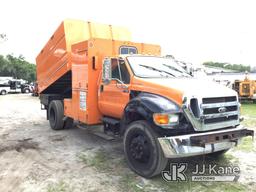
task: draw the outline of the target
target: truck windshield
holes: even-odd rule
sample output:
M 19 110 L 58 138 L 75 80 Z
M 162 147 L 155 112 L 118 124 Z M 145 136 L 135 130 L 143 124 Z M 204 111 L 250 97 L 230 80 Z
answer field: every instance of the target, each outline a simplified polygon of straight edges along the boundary
M 191 77 L 183 68 L 174 61 L 170 59 L 161 57 L 145 56 L 131 56 L 127 57 L 129 63 L 135 75 L 139 77 L 146 78 L 155 78 L 170 77 L 174 78 L 175 77 Z

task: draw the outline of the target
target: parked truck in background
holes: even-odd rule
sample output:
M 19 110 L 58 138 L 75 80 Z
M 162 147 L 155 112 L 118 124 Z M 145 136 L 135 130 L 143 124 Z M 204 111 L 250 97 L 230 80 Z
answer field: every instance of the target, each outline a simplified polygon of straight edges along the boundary
M 32 87 L 27 83 L 27 81 L 20 79 L 12 79 L 14 80 L 10 80 L 9 83 L 10 88 L 9 92 L 12 93 L 30 93 L 32 91 Z
M 130 168 L 141 176 L 149 178 L 158 174 L 166 167 L 169 158 L 174 158 L 208 154 L 213 153 L 223 153 L 237 144 L 243 136 L 253 135 L 253 131 L 246 129 L 240 125 L 240 106 L 236 92 L 218 84 L 194 79 L 180 66 L 172 60 L 161 56 L 160 46 L 149 44 L 131 42 L 129 32 L 126 28 L 74 20 L 64 20 L 36 58 L 37 68 L 37 80 L 41 103 L 46 111 L 46 115 L 52 129 L 57 130 L 63 129 L 74 120 L 88 127 L 103 124 L 105 131 L 110 131 L 123 138 L 125 157 Z
M 0 95 L 5 95 L 10 91 L 10 87 L 9 84 L 5 84 L 4 83 L 0 84 Z
M 22 79 L 15 79 L 11 77 L 2 77 L 0 80 L 0 94 L 2 95 L 6 95 L 8 93 L 30 93 L 32 91 L 32 87 L 28 84 L 27 85 L 27 81 Z
M 238 94 L 240 100 L 254 101 L 252 102 L 256 103 L 256 80 L 254 80 L 250 79 L 248 74 L 246 73 L 244 80 L 235 80 L 234 85 L 233 83 L 233 88 Z
M 13 77 L 3 76 L 5 77 L 0 77 L 0 95 L 5 95 L 10 91 L 10 87 L 9 83 L 11 79 L 12 81 Z

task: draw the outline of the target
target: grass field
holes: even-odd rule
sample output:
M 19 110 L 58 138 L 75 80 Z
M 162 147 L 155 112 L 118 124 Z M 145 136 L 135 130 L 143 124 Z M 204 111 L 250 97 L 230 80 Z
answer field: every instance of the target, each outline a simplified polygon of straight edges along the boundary
M 253 128 L 256 130 L 256 104 L 246 103 L 247 104 L 242 104 L 241 109 L 242 116 L 244 117 L 244 122 L 243 120 L 242 124 L 248 127 Z
M 255 117 L 256 119 L 256 104 L 248 103 L 244 103 L 246 104 L 242 104 L 241 109 L 242 115 L 253 117 Z

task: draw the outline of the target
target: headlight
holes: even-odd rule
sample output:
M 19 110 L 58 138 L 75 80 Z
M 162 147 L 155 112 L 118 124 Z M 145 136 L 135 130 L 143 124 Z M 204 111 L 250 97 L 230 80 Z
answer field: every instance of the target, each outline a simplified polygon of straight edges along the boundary
M 154 113 L 153 115 L 153 119 L 156 125 L 158 125 L 164 127 L 168 126 L 177 125 L 179 124 L 179 114 L 175 114 L 161 113 Z

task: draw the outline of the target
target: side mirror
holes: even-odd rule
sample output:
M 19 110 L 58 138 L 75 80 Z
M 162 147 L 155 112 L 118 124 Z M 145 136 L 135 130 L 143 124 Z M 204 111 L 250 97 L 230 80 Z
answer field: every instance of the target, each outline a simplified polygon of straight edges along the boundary
M 103 66 L 102 79 L 104 84 L 107 85 L 111 82 L 112 76 L 111 60 L 110 58 L 105 58 L 103 61 Z

